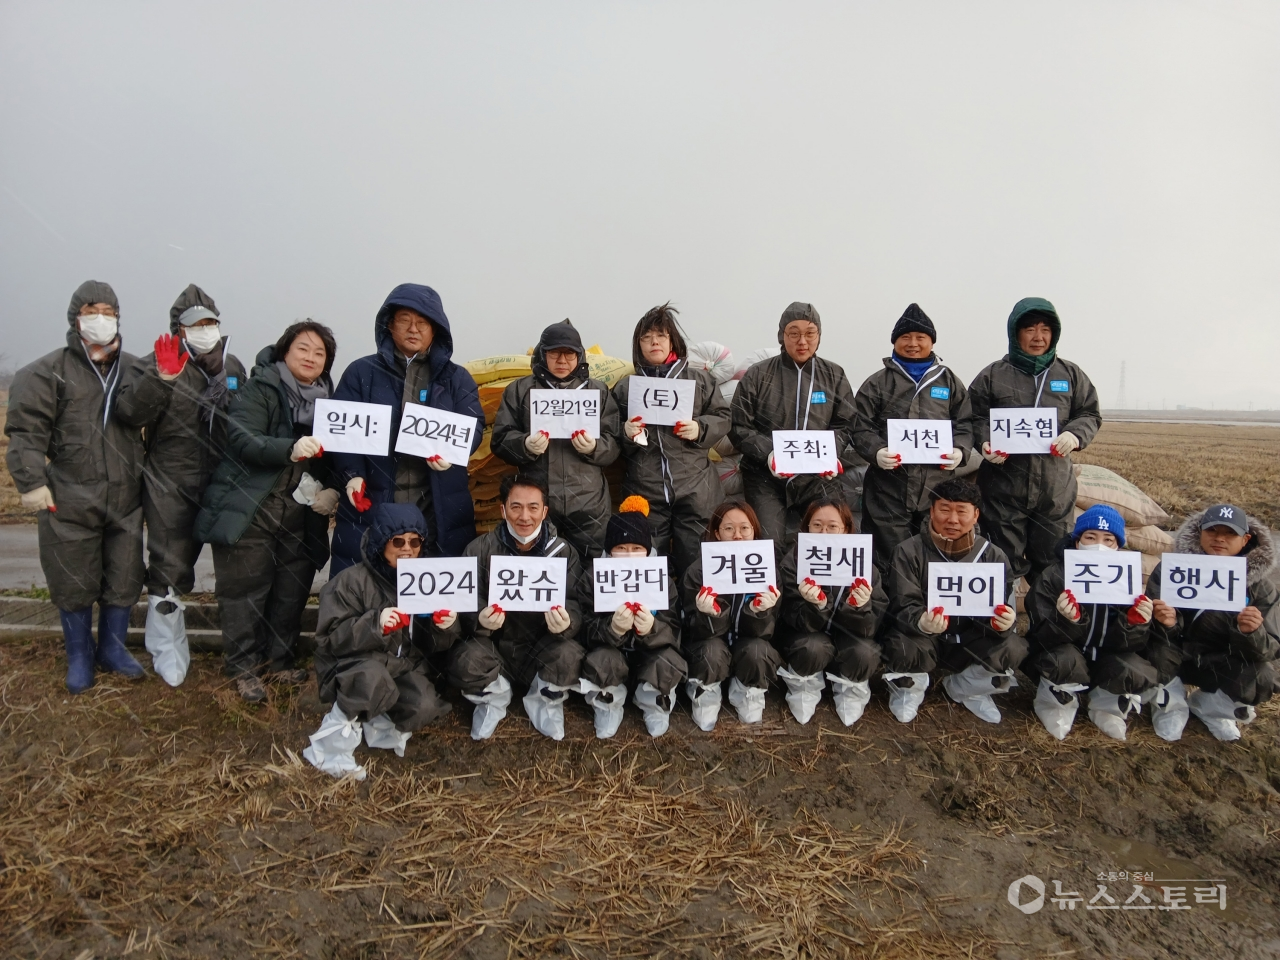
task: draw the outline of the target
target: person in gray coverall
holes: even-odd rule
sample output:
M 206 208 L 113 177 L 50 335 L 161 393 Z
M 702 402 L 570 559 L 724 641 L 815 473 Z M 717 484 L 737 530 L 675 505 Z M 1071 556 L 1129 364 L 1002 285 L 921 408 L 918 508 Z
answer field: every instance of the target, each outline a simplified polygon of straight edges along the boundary
M 398 595 L 396 576 L 399 561 L 420 556 L 429 531 L 420 509 L 413 503 L 381 503 L 374 508 L 371 523 L 362 536 L 362 561 L 343 570 L 321 588 L 315 662 L 320 702 L 334 705 L 302 754 L 309 762 L 335 777 L 350 773 L 363 780 L 364 770 L 354 762 L 353 752 L 363 736 L 369 748 L 391 749 L 401 758 L 411 734 L 448 713 L 452 707 L 440 697 L 426 670 L 426 657 L 447 650 L 460 634 L 457 612 L 443 609 L 429 615 L 410 616 L 397 608 Z
M 143 581 L 142 538 L 142 470 L 144 453 L 142 431 L 111 416 L 123 374 L 137 359 L 122 350 L 117 297 L 108 283 L 86 280 L 73 294 L 67 312 L 66 346 L 31 363 L 17 372 L 12 385 L 5 432 L 9 439 L 6 463 L 26 510 L 37 511 L 40 560 L 52 601 L 59 609 L 68 664 L 66 682 L 69 692 L 80 693 L 93 685 L 95 667 L 133 679 L 144 676 L 143 668 L 125 648 L 130 610 L 139 597 Z M 100 607 L 97 645 L 92 632 L 93 604 Z
M 148 604 L 145 642 L 156 672 L 173 687 L 183 683 L 190 661 L 181 594 L 189 594 L 195 586 L 195 564 L 204 545 L 195 538 L 194 527 L 204 491 L 226 450 L 227 410 L 246 379 L 243 364 L 228 352 L 229 338 L 221 335 L 219 312 L 212 298 L 193 283 L 178 296 L 170 310 L 169 334 L 157 339 L 154 352 L 136 363 L 125 375 L 115 407 L 115 417 L 130 426 L 146 428 L 143 500 L 149 560 L 146 577 Z

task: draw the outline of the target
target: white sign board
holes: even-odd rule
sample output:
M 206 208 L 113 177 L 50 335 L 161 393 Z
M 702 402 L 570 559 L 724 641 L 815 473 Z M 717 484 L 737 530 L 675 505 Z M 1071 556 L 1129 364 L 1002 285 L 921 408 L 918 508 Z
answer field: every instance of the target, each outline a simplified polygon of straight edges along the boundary
M 863 534 L 827 535 L 800 533 L 797 540 L 797 584 L 808 578 L 823 586 L 849 587 L 859 577 L 871 582 L 872 556 L 872 536 Z
M 470 457 L 472 441 L 480 426 L 477 418 L 407 402 L 403 409 L 394 452 L 416 455 L 426 458 L 438 455 L 451 464 L 465 465 Z
M 327 452 L 347 453 L 380 456 L 387 455 L 390 444 L 392 409 L 390 405 L 320 399 L 315 402 L 314 417 L 312 433 Z
M 695 380 L 655 378 L 631 375 L 628 384 L 628 403 L 627 420 L 639 416 L 646 425 L 673 425 L 681 421 L 693 420 L 696 385 Z
M 410 614 L 428 614 L 443 610 L 464 613 L 478 611 L 478 592 L 477 559 L 473 557 L 450 557 L 446 558 L 414 558 L 398 560 L 395 570 L 398 594 L 397 607 Z
M 1031 408 L 991 408 L 989 412 L 990 448 L 1008 454 L 1051 454 L 1051 442 L 1058 434 L 1057 407 L 1035 407 Z
M 715 541 L 701 543 L 703 585 L 711 588 L 718 594 L 752 594 L 764 591 L 771 585 L 777 586 L 773 540 L 753 540 L 749 541 Z
M 1105 551 L 1065 550 L 1064 555 L 1064 589 L 1070 590 L 1079 604 L 1119 604 L 1130 605 L 1136 597 L 1142 593 L 1143 581 L 1140 553 L 1129 551 Z
M 507 612 L 545 612 L 555 606 L 564 606 L 566 601 L 567 560 L 563 557 L 492 556 L 490 562 L 488 596 L 488 603 L 497 605 Z
M 775 469 L 781 474 L 812 474 L 835 473 L 838 468 L 838 461 L 834 431 L 780 431 L 774 430 L 773 435 L 773 452 Z
M 940 607 L 945 616 L 991 617 L 996 606 L 1006 603 L 1005 566 L 1001 563 L 963 563 L 929 562 L 927 607 L 930 611 Z
M 668 580 L 668 562 L 666 557 L 645 557 L 596 558 L 593 562 L 594 608 L 595 613 L 613 612 L 622 604 L 627 602 L 638 603 L 650 611 L 667 610 L 669 605 Z
M 599 439 L 602 402 L 600 390 L 585 388 L 579 390 L 533 389 L 529 390 L 530 414 L 530 434 L 545 430 L 551 439 L 568 439 L 579 430 L 586 430 L 588 436 Z
M 1171 606 L 1177 608 L 1239 612 L 1248 605 L 1247 586 L 1247 559 L 1241 556 L 1227 557 L 1192 554 L 1164 553 L 1161 558 L 1160 598 Z
M 940 465 L 943 461 L 943 455 L 950 455 L 953 448 L 951 420 L 909 419 L 899 419 L 889 418 L 887 422 L 887 448 L 891 454 L 899 454 L 903 464 L 923 464 Z

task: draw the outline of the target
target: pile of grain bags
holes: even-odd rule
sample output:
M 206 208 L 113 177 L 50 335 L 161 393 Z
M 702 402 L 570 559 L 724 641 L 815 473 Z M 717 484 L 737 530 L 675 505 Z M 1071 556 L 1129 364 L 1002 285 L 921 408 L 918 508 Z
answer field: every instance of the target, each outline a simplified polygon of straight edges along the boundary
M 1125 520 L 1128 547 L 1143 554 L 1143 578 L 1149 575 L 1159 561 L 1161 554 L 1173 549 L 1173 537 L 1159 525 L 1168 523 L 1170 517 L 1155 501 L 1133 484 L 1114 472 L 1100 466 L 1078 463 L 1074 466 L 1078 487 L 1074 518 L 1091 506 L 1105 504 L 1115 508 Z

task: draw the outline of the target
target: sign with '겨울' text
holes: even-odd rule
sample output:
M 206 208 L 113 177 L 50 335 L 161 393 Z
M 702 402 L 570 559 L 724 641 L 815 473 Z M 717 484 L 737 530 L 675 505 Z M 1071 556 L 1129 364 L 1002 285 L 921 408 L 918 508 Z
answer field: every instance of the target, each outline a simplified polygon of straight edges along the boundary
M 451 464 L 466 464 L 470 456 L 472 443 L 479 425 L 476 417 L 406 402 L 403 409 L 395 449 L 396 453 L 406 453 L 427 458 L 438 455 Z
M 567 560 L 563 557 L 496 556 L 491 556 L 489 571 L 488 604 L 500 606 L 506 612 L 545 612 L 556 606 L 565 606 L 567 579 Z
M 317 399 L 315 404 L 312 434 L 327 452 L 360 454 L 386 456 L 390 444 L 392 409 L 389 405 L 325 399 Z
M 701 543 L 702 569 L 702 583 L 719 594 L 735 594 L 758 593 L 777 583 L 773 540 L 752 540 L 748 541 L 711 541 Z
M 602 403 L 601 393 L 598 389 L 585 388 L 576 390 L 534 389 L 529 390 L 530 416 L 530 434 L 545 431 L 551 439 L 568 439 L 579 430 L 585 430 L 588 437 L 599 438 Z
M 632 375 L 628 382 L 628 402 L 627 419 L 633 419 L 638 416 L 647 425 L 673 425 L 679 422 L 693 420 L 696 385 L 695 380 L 655 378 Z
M 397 585 L 397 607 L 409 614 L 427 614 L 446 609 L 456 613 L 477 612 L 478 608 L 477 558 L 473 557 L 440 557 L 436 558 L 403 558 L 398 560 L 395 570 Z

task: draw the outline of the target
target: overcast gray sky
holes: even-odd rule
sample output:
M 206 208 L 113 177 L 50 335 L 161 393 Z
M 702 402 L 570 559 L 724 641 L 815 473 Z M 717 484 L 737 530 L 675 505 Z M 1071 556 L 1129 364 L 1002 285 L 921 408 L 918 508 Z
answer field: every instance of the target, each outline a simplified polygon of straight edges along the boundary
M 1142 2 L 656 3 L 65 3 L 0 1 L 0 313 L 9 364 L 24 363 L 62 344 L 69 293 L 87 277 L 111 281 L 121 299 L 127 350 L 147 353 L 180 289 L 195 281 L 216 297 L 235 351 L 247 360 L 294 318 L 313 315 L 336 328 L 340 366 L 372 350 L 372 316 L 396 282 L 427 282 L 441 293 L 461 359 L 527 349 L 545 324 L 570 316 L 588 341 L 628 357 L 630 328 L 648 306 L 673 299 L 692 338 L 722 340 L 740 356 L 774 342 L 778 315 L 791 300 L 813 301 L 824 317 L 823 353 L 846 367 L 855 388 L 888 351 L 888 332 L 906 304 L 917 300 L 939 327 L 938 353 L 967 379 L 1005 352 L 1004 322 L 1014 301 L 1029 294 L 1051 298 L 1065 321 L 1060 354 L 1082 364 L 1112 406 L 1125 359 L 1130 403 L 1280 406 L 1280 296 L 1280 3 L 1185 0 Z

